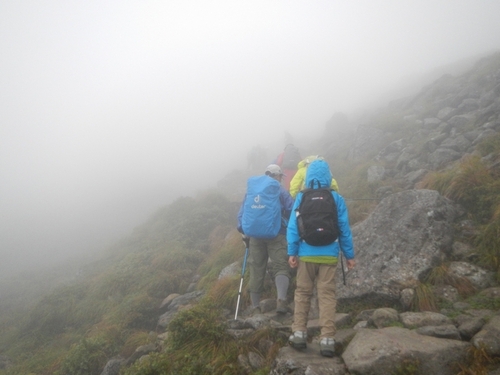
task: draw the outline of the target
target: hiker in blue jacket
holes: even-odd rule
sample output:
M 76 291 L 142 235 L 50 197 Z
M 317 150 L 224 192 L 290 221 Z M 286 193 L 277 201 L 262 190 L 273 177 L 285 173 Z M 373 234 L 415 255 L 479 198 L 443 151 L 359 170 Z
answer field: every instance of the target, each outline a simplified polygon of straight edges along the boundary
M 286 228 L 293 204 L 293 200 L 288 191 L 279 184 L 279 203 L 281 207 L 281 226 L 276 236 L 272 238 L 257 238 L 249 236 L 249 257 L 248 262 L 250 277 L 248 287 L 252 305 L 252 315 L 260 312 L 259 304 L 264 285 L 268 259 L 272 260 L 276 289 L 277 287 L 277 312 L 283 314 L 288 312 L 287 295 L 291 274 L 291 270 L 288 263 L 286 237 Z M 284 175 L 280 167 L 275 164 L 271 164 L 266 169 L 265 174 L 280 183 Z M 245 206 L 243 202 L 240 208 L 238 215 L 238 225 L 237 229 L 244 235 L 244 240 L 247 240 L 246 235 L 243 230 L 243 225 L 242 221 L 245 213 Z M 271 227 L 272 223 L 259 223 L 259 225 Z M 244 203 L 247 197 L 248 191 L 243 201 Z
M 347 260 L 347 266 L 349 270 L 355 266 L 353 241 L 349 224 L 348 212 L 344 199 L 337 192 L 332 190 L 331 193 L 336 205 L 338 220 L 338 238 L 332 244 L 314 246 L 301 239 L 299 232 L 297 213 L 304 195 L 304 191 L 299 192 L 295 201 L 288 226 L 287 233 L 289 264 L 292 268 L 298 267 L 296 279 L 296 288 L 294 296 L 295 305 L 294 318 L 292 329 L 293 333 L 289 339 L 290 345 L 295 348 L 305 348 L 307 340 L 307 323 L 315 282 L 317 290 L 319 307 L 319 323 L 321 327 L 320 342 L 320 351 L 322 355 L 330 357 L 334 355 L 335 315 L 336 306 L 335 289 L 335 274 L 340 250 Z M 306 188 L 330 187 L 332 176 L 328 165 L 326 161 L 318 159 L 312 162 L 307 169 L 306 178 Z

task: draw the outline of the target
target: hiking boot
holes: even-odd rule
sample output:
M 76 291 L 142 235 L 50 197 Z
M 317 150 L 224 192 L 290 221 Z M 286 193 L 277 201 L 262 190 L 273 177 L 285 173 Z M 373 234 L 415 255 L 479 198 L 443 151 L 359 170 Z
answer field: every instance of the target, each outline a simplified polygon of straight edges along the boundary
M 276 312 L 280 314 L 286 314 L 289 310 L 288 305 L 286 300 L 277 299 L 277 305 Z
M 333 357 L 335 353 L 335 342 L 333 338 L 322 338 L 320 342 L 320 352 L 322 356 L 329 357 Z
M 307 332 L 303 331 L 295 331 L 289 338 L 289 345 L 296 349 L 305 349 L 307 346 Z

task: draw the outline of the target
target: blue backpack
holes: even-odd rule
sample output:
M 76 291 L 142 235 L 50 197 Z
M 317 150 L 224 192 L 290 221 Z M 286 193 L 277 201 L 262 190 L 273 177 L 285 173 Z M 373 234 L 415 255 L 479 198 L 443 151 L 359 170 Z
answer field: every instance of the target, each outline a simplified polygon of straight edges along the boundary
M 250 237 L 265 239 L 275 238 L 278 234 L 281 227 L 280 183 L 274 179 L 266 175 L 249 177 L 247 184 L 247 191 L 245 200 L 243 204 L 242 225 L 242 229 L 244 234 Z

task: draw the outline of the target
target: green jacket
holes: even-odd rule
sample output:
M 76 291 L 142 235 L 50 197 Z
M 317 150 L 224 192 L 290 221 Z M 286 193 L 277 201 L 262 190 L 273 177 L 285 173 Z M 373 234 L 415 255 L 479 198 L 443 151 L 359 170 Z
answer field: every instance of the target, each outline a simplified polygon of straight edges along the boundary
M 315 160 L 319 159 L 323 160 L 323 158 L 317 155 L 311 155 L 302 160 L 298 164 L 298 169 L 296 173 L 290 183 L 290 187 L 289 191 L 291 196 L 295 199 L 295 198 L 299 191 L 303 190 L 305 187 L 305 181 L 307 168 L 310 163 Z M 337 184 L 336 180 L 332 178 L 331 182 L 330 187 L 337 192 L 339 192 L 338 184 Z

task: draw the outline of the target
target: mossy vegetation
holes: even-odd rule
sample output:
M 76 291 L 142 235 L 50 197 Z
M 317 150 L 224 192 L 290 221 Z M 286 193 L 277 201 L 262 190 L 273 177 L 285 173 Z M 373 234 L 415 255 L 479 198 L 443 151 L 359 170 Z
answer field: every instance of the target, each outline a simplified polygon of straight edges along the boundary
M 484 347 L 477 348 L 472 345 L 468 350 L 466 359 L 464 364 L 458 364 L 459 368 L 457 375 L 485 375 L 489 374 L 493 364 L 498 363 L 498 358 L 492 358 L 487 352 Z
M 412 359 L 404 359 L 401 364 L 391 375 L 415 375 L 419 373 L 419 361 Z
M 415 289 L 415 292 L 411 307 L 413 311 L 434 311 L 434 312 L 438 311 L 437 306 L 436 296 L 434 294 L 430 285 L 426 283 L 419 283 Z
M 98 374 L 107 359 L 117 355 L 128 356 L 139 346 L 148 342 L 150 331 L 155 330 L 159 314 L 158 308 L 162 300 L 171 293 L 184 293 L 203 262 L 211 257 L 216 260 L 216 244 L 221 232 L 226 234 L 234 225 L 235 218 L 234 205 L 221 195 L 210 192 L 199 198 L 180 198 L 171 205 L 156 212 L 146 224 L 136 229 L 132 235 L 110 249 L 109 258 L 96 265 L 100 272 L 90 272 L 85 281 L 63 286 L 42 297 L 34 307 L 17 320 L 15 327 L 9 326 L 9 335 L 0 335 L 0 346 L 2 353 L 10 358 L 13 366 L 0 372 L 6 375 L 35 373 L 40 374 Z M 222 253 L 220 263 L 237 258 L 236 251 L 242 251 L 239 245 L 233 256 L 228 248 Z M 233 303 L 234 291 L 226 304 Z M 206 335 L 200 326 L 200 335 Z M 102 264 L 108 265 L 103 270 Z
M 426 279 L 427 283 L 436 286 L 448 285 L 454 287 L 462 298 L 465 298 L 472 295 L 476 292 L 476 288 L 473 285 L 470 280 L 464 277 L 458 276 L 450 272 L 448 264 L 444 263 L 439 266 L 433 268 L 429 274 Z

